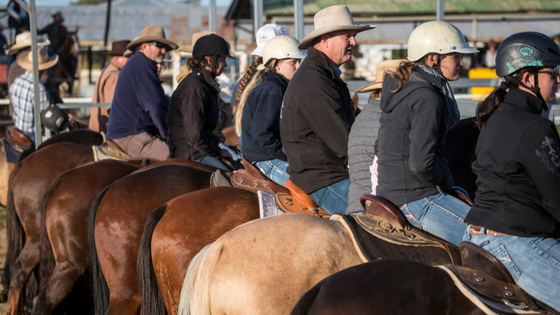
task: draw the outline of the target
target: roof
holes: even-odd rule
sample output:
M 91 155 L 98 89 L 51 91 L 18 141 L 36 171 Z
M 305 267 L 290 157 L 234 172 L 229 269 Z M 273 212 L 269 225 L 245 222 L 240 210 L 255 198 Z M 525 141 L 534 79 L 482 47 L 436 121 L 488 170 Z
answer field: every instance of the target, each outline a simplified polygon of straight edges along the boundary
M 539 12 L 560 12 L 560 1 L 554 0 L 467 0 L 445 0 L 445 14 L 465 14 L 478 13 L 482 14 L 495 13 L 516 13 Z M 401 15 L 422 15 L 435 14 L 437 1 L 432 0 L 348 0 L 343 3 L 348 6 L 354 17 L 390 16 Z M 264 14 L 268 16 L 286 16 L 293 15 L 294 9 L 294 0 L 267 0 L 262 2 Z M 251 19 L 251 12 L 252 0 L 234 0 L 228 10 L 226 17 L 227 22 L 234 19 Z M 304 16 L 312 16 L 322 9 L 332 5 L 341 4 L 341 1 L 327 0 L 306 0 L 304 4 Z

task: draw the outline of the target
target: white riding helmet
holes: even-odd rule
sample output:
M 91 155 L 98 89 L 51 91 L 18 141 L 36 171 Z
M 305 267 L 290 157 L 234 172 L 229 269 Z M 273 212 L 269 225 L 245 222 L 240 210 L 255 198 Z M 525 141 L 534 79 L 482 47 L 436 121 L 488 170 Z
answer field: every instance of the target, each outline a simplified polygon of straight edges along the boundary
M 422 24 L 413 30 L 408 41 L 408 60 L 414 62 L 419 60 L 431 53 L 439 54 L 460 53 L 465 53 L 469 54 L 479 52 L 479 51 L 470 47 L 466 41 L 461 31 L 455 26 L 453 24 L 441 21 L 431 21 Z
M 269 40 L 264 47 L 263 54 L 263 64 L 265 65 L 272 59 L 280 60 L 283 59 L 301 59 L 305 58 L 306 54 L 302 51 L 298 49 L 299 41 L 291 36 L 281 35 L 282 36 L 277 36 Z

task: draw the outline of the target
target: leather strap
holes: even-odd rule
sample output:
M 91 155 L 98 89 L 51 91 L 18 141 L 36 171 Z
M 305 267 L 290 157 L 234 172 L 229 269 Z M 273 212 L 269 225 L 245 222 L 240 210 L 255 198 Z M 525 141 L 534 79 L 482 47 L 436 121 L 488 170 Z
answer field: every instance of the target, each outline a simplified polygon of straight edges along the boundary
M 505 236 L 509 236 L 510 235 L 506 234 L 488 229 L 485 229 L 484 234 L 482 234 L 481 229 L 484 227 L 478 226 L 470 226 L 469 230 L 469 234 L 472 235 L 478 236 L 483 235 Z
M 284 182 L 284 186 L 290 190 L 291 194 L 295 196 L 301 200 L 305 205 L 307 207 L 313 209 L 319 208 L 315 201 L 300 188 L 296 185 L 289 179 Z

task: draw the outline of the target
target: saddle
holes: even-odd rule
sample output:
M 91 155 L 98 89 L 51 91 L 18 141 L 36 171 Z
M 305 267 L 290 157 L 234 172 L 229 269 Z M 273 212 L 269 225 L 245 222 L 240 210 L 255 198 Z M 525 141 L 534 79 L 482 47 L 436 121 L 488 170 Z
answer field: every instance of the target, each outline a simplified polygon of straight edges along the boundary
M 243 157 L 242 161 L 244 169 L 234 171 L 230 179 L 232 186 L 257 193 L 258 191 L 262 191 L 274 195 L 277 206 L 285 213 L 300 213 L 309 214 L 323 218 L 327 218 L 331 215 L 315 203 L 311 197 L 289 180 L 283 183 L 287 186 L 284 187 L 274 182 L 267 177 L 257 168 Z
M 104 139 L 103 143 L 99 146 L 92 146 L 94 157 L 94 161 L 105 160 L 103 159 L 123 160 L 127 160 L 133 158 L 127 154 L 120 146 L 116 144 L 113 140 L 106 138 L 104 133 L 101 133 Z
M 454 264 L 460 264 L 461 260 L 461 256 L 458 247 L 440 238 L 412 226 L 406 219 L 399 209 L 391 202 L 383 197 L 371 195 L 365 195 L 360 198 L 361 204 L 367 214 L 354 214 L 353 217 L 360 226 L 369 233 L 381 239 L 394 244 L 409 246 L 423 246 L 438 247 L 444 249 L 448 254 Z
M 518 286 L 504 265 L 496 258 L 484 249 L 473 243 L 464 241 L 460 245 L 462 262 L 462 266 L 454 265 L 448 265 L 444 267 L 453 273 L 462 283 L 472 290 L 480 295 L 493 301 L 497 301 L 511 309 L 521 311 L 526 314 L 558 314 L 553 309 L 541 302 L 533 298 L 526 293 Z M 494 303 L 485 303 L 487 307 L 500 314 L 513 313 L 505 311 Z
M 14 126 L 7 126 L 5 134 L 5 140 L 9 146 L 22 153 L 26 147 L 33 145 L 32 140 L 23 132 L 18 129 Z

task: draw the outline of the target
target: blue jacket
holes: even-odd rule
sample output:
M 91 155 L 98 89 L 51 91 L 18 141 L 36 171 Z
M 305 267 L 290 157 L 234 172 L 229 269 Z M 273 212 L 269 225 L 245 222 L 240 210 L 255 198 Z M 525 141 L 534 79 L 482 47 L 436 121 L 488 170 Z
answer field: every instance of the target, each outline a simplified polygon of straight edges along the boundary
M 279 124 L 280 126 L 280 115 L 283 97 L 288 85 L 288 80 L 281 75 L 275 72 L 267 72 L 261 78 L 262 82 L 253 88 L 248 97 L 243 110 L 242 121 L 242 132 L 243 136 L 242 149 L 243 156 L 249 161 L 254 162 L 276 159 L 287 161 L 287 157 L 283 151 L 280 135 Z
M 149 59 L 141 52 L 137 51 L 129 59 L 120 72 L 116 87 L 107 128 L 107 137 L 111 139 L 117 139 L 145 132 L 151 135 L 160 135 L 163 139 L 167 138 L 167 132 L 166 117 L 169 107 L 170 99 L 165 95 L 158 76 L 156 63 Z

